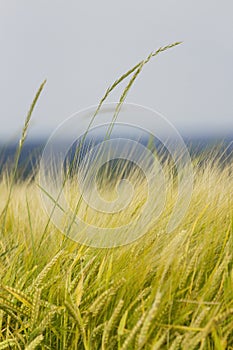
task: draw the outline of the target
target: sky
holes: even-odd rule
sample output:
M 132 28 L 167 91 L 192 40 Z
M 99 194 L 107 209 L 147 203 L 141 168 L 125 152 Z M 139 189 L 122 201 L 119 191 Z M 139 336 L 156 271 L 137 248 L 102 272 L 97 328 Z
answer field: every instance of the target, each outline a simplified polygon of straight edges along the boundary
M 233 0 L 198 0 L 194 1 L 156 0 L 125 0 L 109 1 L 45 0 L 36 1 L 26 0 L 0 0 L 0 142 L 15 140 L 20 134 L 30 104 L 41 82 L 46 78 L 47 82 L 34 112 L 29 132 L 31 138 L 47 137 L 63 121 L 77 111 L 97 104 L 108 86 L 118 77 L 157 48 L 175 41 L 183 41 L 182 45 L 176 47 L 159 55 L 146 65 L 128 95 L 127 102 L 139 104 L 159 111 L 175 126 L 182 135 L 202 136 L 200 135 L 225 136 L 233 134 L 233 18 Z M 109 97 L 108 102 L 117 101 L 124 85 L 120 85 Z

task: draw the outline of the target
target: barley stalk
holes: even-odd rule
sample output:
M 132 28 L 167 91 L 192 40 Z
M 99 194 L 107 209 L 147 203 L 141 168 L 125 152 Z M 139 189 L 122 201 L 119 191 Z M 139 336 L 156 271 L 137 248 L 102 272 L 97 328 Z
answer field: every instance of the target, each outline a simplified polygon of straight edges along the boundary
M 138 331 L 141 327 L 145 318 L 145 315 L 143 315 L 138 321 L 130 332 L 128 336 L 125 340 L 121 348 L 119 349 L 122 350 L 127 350 L 134 339 Z
M 29 125 L 32 115 L 34 109 L 37 102 L 46 82 L 46 79 L 40 86 L 36 94 L 28 112 L 24 125 L 18 147 L 16 152 L 13 171 L 10 184 L 9 192 L 5 207 L 4 208 L 0 216 L 0 217 L 3 216 L 2 231 L 2 233 L 5 228 L 6 218 L 10 202 L 16 176 L 19 163 L 19 161 L 23 146 L 25 142 Z
M 157 313 L 159 305 L 160 305 L 162 295 L 161 294 L 159 290 L 156 295 L 153 303 L 151 308 L 148 313 L 146 317 L 140 332 L 138 339 L 138 349 L 142 349 L 142 348 L 145 344 L 149 335 L 149 333 L 148 335 L 149 329 Z
M 111 330 L 114 325 L 116 321 L 119 316 L 119 315 L 124 303 L 125 302 L 121 299 L 114 310 L 112 315 L 108 322 L 107 323 L 104 329 L 102 341 L 102 349 L 104 350 L 106 347 L 108 343 Z
M 40 345 L 43 340 L 44 336 L 43 338 L 43 335 L 40 335 L 36 337 L 30 344 L 26 346 L 25 350 L 34 350 Z

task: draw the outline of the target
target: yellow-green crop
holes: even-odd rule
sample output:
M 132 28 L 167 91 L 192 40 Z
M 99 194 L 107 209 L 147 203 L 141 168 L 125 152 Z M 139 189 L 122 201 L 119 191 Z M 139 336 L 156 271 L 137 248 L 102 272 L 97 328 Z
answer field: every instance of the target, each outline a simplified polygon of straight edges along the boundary
M 144 236 L 132 244 L 112 249 L 99 249 L 83 246 L 65 237 L 52 223 L 44 212 L 37 184 L 37 179 L 17 182 L 14 171 L 10 174 L 5 171 L 0 181 L 0 211 L 1 215 L 0 252 L 0 349 L 68 349 L 86 350 L 143 349 L 215 349 L 220 350 L 233 348 L 233 165 L 231 160 L 222 165 L 216 158 L 211 157 L 201 164 L 198 155 L 193 161 L 195 182 L 191 202 L 186 215 L 179 227 L 169 234 L 164 230 L 174 202 L 174 188 L 169 188 L 166 208 L 162 216 L 153 226 L 149 225 Z M 92 221 L 106 226 L 127 218 L 127 216 L 109 216 L 91 216 Z M 138 186 L 134 200 L 140 208 L 139 193 L 144 191 L 144 182 L 132 171 L 129 175 Z M 75 189 L 74 184 L 66 182 L 71 203 Z M 168 163 L 164 162 L 165 171 L 172 176 L 172 169 Z M 21 139 L 19 153 L 25 139 L 27 124 Z M 131 210 L 137 210 L 132 202 Z M 105 178 L 105 193 L 108 183 Z

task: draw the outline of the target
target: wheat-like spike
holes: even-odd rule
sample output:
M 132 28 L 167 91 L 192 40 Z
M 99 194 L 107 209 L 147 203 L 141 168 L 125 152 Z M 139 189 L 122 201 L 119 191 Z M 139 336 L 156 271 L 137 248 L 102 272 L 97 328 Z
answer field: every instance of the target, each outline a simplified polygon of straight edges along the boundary
M 0 299 L 0 309 L 8 310 L 8 309 L 16 313 L 17 314 L 22 315 L 27 317 L 31 316 L 30 315 L 29 311 L 18 306 L 12 302 L 8 300 L 1 296 Z
M 62 306 L 60 306 L 53 304 L 52 303 L 42 299 L 40 299 L 40 302 L 41 306 L 46 307 L 49 309 L 51 309 L 59 311 L 65 308 Z
M 35 266 L 30 270 L 26 271 L 25 272 L 22 276 L 20 276 L 18 280 L 15 281 L 15 284 L 14 289 L 19 290 L 25 294 L 25 297 L 26 295 L 28 300 L 29 298 L 31 302 L 32 300 L 32 299 L 28 290 L 28 286 L 27 288 L 26 285 L 28 281 L 28 277 L 33 274 L 33 272 L 37 270 L 37 266 L 33 265 Z
M 70 315 L 71 315 L 78 325 L 79 325 L 79 318 L 77 314 L 75 309 L 74 309 L 73 305 L 72 305 L 67 301 L 65 301 L 64 304 L 67 309 L 68 310 Z
M 183 337 L 182 335 L 180 335 L 176 336 L 176 337 L 169 348 L 169 350 L 176 350 L 180 349 L 180 345 Z
M 199 290 L 200 286 L 203 281 L 203 280 L 205 277 L 205 266 L 200 265 L 199 268 L 198 272 L 197 273 L 197 277 L 195 279 L 195 290 Z
M 104 329 L 102 340 L 102 349 L 105 349 L 106 345 L 108 344 L 110 333 L 120 313 L 124 303 L 125 302 L 121 299 L 113 312 L 113 313 L 106 325 Z
M 117 283 L 108 289 L 106 290 L 98 297 L 96 299 L 90 307 L 89 306 L 88 312 L 92 314 L 93 316 L 97 316 L 97 315 L 102 308 L 103 306 L 109 298 L 110 299 L 114 294 L 115 296 L 116 292 L 122 284 L 124 280 L 124 279 L 117 282 Z
M 108 346 L 108 350 L 117 349 L 118 349 L 118 337 L 115 335 L 113 335 L 109 340 Z
M 49 282 L 43 282 L 43 288 L 41 289 L 45 290 L 49 290 L 51 286 L 52 285 L 53 285 L 58 281 L 59 281 L 61 277 L 59 276 L 61 275 L 57 275 L 57 276 L 52 277 L 47 281 Z
M 145 318 L 145 315 L 142 315 L 141 317 L 130 332 L 130 333 L 126 339 L 125 340 L 121 348 L 119 349 L 122 350 L 127 350 L 129 346 L 134 339 L 136 334 L 142 325 Z
M 151 291 L 152 288 L 150 287 L 146 287 L 146 288 L 142 290 L 138 296 L 133 300 L 127 309 L 129 312 L 135 305 L 134 313 L 138 313 L 139 312 L 141 313 L 142 306 L 142 301 L 145 305 L 150 298 L 150 295 L 148 295 Z M 138 302 L 141 302 L 138 306 L 136 306 Z
M 213 326 L 214 319 L 211 319 L 207 324 L 202 331 L 198 332 L 195 336 L 191 337 L 191 336 L 187 338 L 187 336 L 182 343 L 182 349 L 187 350 L 192 350 L 196 349 L 197 345 L 206 338 L 211 331 Z
M 111 129 L 115 121 L 120 110 L 121 106 L 125 99 L 133 83 L 145 64 L 153 57 L 157 56 L 159 53 L 167 50 L 180 44 L 182 43 L 180 42 L 175 42 L 175 43 L 161 47 L 157 50 L 153 52 L 148 56 L 146 60 L 143 60 L 140 62 L 127 72 L 125 73 L 110 86 L 105 93 L 103 97 L 100 101 L 95 111 L 85 132 L 81 141 L 81 145 L 85 141 L 88 133 L 93 123 L 103 104 L 112 90 L 114 90 L 117 85 L 132 73 L 136 70 L 136 72 L 123 92 L 116 110 L 114 113 L 113 119 L 107 132 L 107 137 L 109 133 L 109 130 L 111 134 Z M 79 200 L 78 203 L 75 209 L 73 215 L 73 219 L 72 217 L 71 222 L 67 230 L 67 236 L 68 236 L 77 214 L 78 208 L 80 204 Z M 75 154 L 76 158 L 77 154 Z
M 116 87 L 117 86 L 130 75 L 138 69 L 142 64 L 144 61 L 144 64 L 143 65 L 149 61 L 151 57 L 155 57 L 157 55 L 161 52 L 165 51 L 178 45 L 182 43 L 180 42 L 175 42 L 175 43 L 162 47 L 150 54 L 146 60 L 143 60 L 139 62 L 132 68 L 125 73 L 119 78 L 109 87 L 100 101 L 100 102 L 94 115 L 93 118 L 93 120 L 98 113 L 102 105 L 107 98 L 108 96 Z
M 219 282 L 223 279 L 224 274 L 226 267 L 231 260 L 230 256 L 226 256 L 223 261 L 220 265 L 218 269 L 209 279 L 207 283 L 208 285 L 209 283 L 209 288 L 207 288 L 207 296 L 205 296 L 206 299 L 213 298 L 211 297 L 216 296 L 217 292 L 220 293 L 220 286 L 223 287 Z
M 93 303 L 89 308 L 88 312 L 90 312 L 94 317 L 98 315 L 99 311 L 103 308 L 103 306 L 109 298 L 113 296 L 115 294 L 116 290 L 114 287 L 112 287 L 107 290 L 106 290 L 98 297 L 96 299 Z
M 65 305 L 68 311 L 73 318 L 75 320 L 81 335 L 82 335 L 82 339 L 84 344 L 85 349 L 89 349 L 88 348 L 86 337 L 86 333 L 84 323 L 81 316 L 79 309 L 75 309 L 73 305 L 71 304 L 72 302 L 65 301 Z
M 15 288 L 4 285 L 0 285 L 0 287 L 8 292 L 13 296 L 25 306 L 31 309 L 32 305 L 32 299 L 26 294 L 20 290 Z
M 39 325 L 38 328 L 39 329 L 42 331 L 44 331 L 51 322 L 53 317 L 54 317 L 54 315 L 59 311 L 55 310 L 49 310 L 51 311 L 47 312 L 44 318 Z
M 83 270 L 83 274 L 85 271 L 85 273 L 84 288 L 89 285 L 89 281 L 93 278 L 93 275 L 96 275 L 98 268 L 99 263 L 97 262 L 95 262 L 95 257 L 94 259 L 92 258 L 86 265 Z
M 228 337 L 231 336 L 232 336 L 233 323 L 233 319 L 230 323 L 229 321 L 229 324 L 225 327 L 224 332 L 223 343 L 224 341 L 227 345 Z
M 182 289 L 186 286 L 187 280 L 189 276 L 193 271 L 197 261 L 198 252 L 196 252 L 191 258 L 188 265 L 186 265 L 186 267 L 181 277 L 179 285 L 179 288 Z
M 156 56 L 161 52 L 166 51 L 166 50 L 175 46 L 181 44 L 181 42 L 177 42 L 170 45 L 165 46 L 160 48 L 154 52 L 153 52 L 144 60 L 143 60 L 136 65 L 133 69 L 134 70 L 130 70 L 130 73 L 125 76 L 124 77 L 124 78 L 130 74 L 134 72 L 135 72 L 133 76 L 130 80 L 123 92 L 118 103 L 111 122 L 110 126 L 107 131 L 106 138 L 109 137 L 112 131 L 115 122 L 122 106 L 126 98 L 128 93 L 136 79 L 140 73 L 146 63 L 147 64 L 151 59 L 151 58 Z M 111 89 L 107 90 L 107 94 L 101 102 L 101 105 L 107 97 Z M 113 85 L 113 89 L 114 89 L 116 85 L 114 83 Z M 96 109 L 99 111 L 100 107 L 98 106 L 99 109 Z
M 81 263 L 81 270 L 76 275 L 70 283 L 71 278 L 69 279 L 69 283 L 68 290 L 69 288 L 69 292 L 71 295 L 76 287 L 77 289 L 77 285 L 80 281 L 81 278 L 84 282 L 84 276 L 88 275 L 86 276 L 92 275 L 87 273 L 89 268 L 92 267 L 93 267 L 93 263 L 96 259 L 95 255 L 93 258 L 89 259 L 85 266 L 83 267 Z M 68 276 L 71 276 L 72 272 L 75 268 L 75 264 L 76 266 L 77 262 L 80 262 L 80 255 L 78 255 L 72 263 L 69 269 L 69 271 L 67 278 L 69 277 Z
M 151 308 L 148 313 L 146 317 L 143 325 L 140 332 L 138 339 L 138 349 L 141 349 L 147 341 L 149 329 L 153 320 L 157 313 L 158 309 L 161 299 L 161 293 L 158 291 L 156 295 L 153 303 Z
M 84 288 L 83 287 L 83 274 L 81 274 L 81 277 L 75 290 L 73 296 L 75 299 L 75 303 L 76 307 L 80 307 L 79 306 L 81 302 L 82 297 Z
M 23 325 L 23 321 L 21 319 L 18 315 L 18 313 L 14 313 L 17 311 L 13 311 L 0 303 L 0 310 L 3 312 L 3 316 L 5 320 L 7 317 L 7 320 L 11 318 L 15 321 L 22 326 Z M 25 325 L 24 326 L 25 328 Z
M 8 339 L 4 341 L 3 340 L 0 344 L 0 350 L 6 349 L 10 349 L 12 347 L 10 346 L 15 346 L 16 344 L 16 340 L 12 338 L 13 339 Z
M 68 334 L 67 338 L 66 345 L 65 344 L 64 350 L 70 350 L 70 347 L 72 343 L 73 339 L 75 339 L 75 343 L 76 345 L 79 344 L 80 334 L 76 332 L 75 327 L 74 323 L 73 325 L 72 323 L 71 329 Z M 62 350 L 63 350 L 63 348 L 61 348 Z
M 43 335 L 40 335 L 36 337 L 30 344 L 25 347 L 25 350 L 32 350 L 36 349 L 37 346 L 40 345 L 44 338 Z
M 115 111 L 110 125 L 108 129 L 106 134 L 106 138 L 108 138 L 111 134 L 113 127 L 119 113 L 123 103 L 125 100 L 129 91 L 137 77 L 141 71 L 145 63 L 145 61 L 142 61 L 138 68 L 124 90 L 120 98 L 119 103 L 118 103 Z
M 24 143 L 26 138 L 29 125 L 33 111 L 41 93 L 43 89 L 45 84 L 46 84 L 46 80 L 44 80 L 40 86 L 34 98 L 27 115 L 21 137 L 19 143 L 19 147 L 22 147 Z
M 167 336 L 167 332 L 165 332 L 153 345 L 152 343 L 151 350 L 160 350 Z
M 141 303 L 135 308 L 134 312 L 135 314 L 140 313 L 141 315 L 143 309 L 143 313 L 144 311 L 144 306 L 148 304 L 150 304 L 151 296 L 149 295 L 144 299 L 143 299 Z
M 69 280 L 68 290 L 71 295 L 74 291 L 74 290 L 80 281 L 81 275 L 80 271 L 73 279 L 70 283 L 69 279 L 67 275 L 68 282 Z
M 203 309 L 191 323 L 190 326 L 196 328 L 201 327 L 201 324 L 207 313 L 208 313 L 210 309 L 211 308 L 207 307 Z
M 39 274 L 34 282 L 33 286 L 34 288 L 35 289 L 40 287 L 45 277 L 46 277 L 49 272 L 57 262 L 59 258 L 63 253 L 63 250 L 60 250 L 52 259 L 43 269 Z
M 10 202 L 16 176 L 20 157 L 23 146 L 26 139 L 28 129 L 32 114 L 36 104 L 43 89 L 46 82 L 46 79 L 40 86 L 36 94 L 28 112 L 24 125 L 20 140 L 19 139 L 19 144 L 16 152 L 13 171 L 11 178 L 11 180 L 8 197 L 7 198 L 6 204 L 0 216 L 4 215 L 2 227 L 3 230 L 5 227 L 6 218 Z
M 163 319 L 164 315 L 165 316 L 165 318 L 168 313 L 171 307 L 171 306 L 168 302 L 161 310 L 156 317 L 156 322 L 158 323 L 162 323 Z
M 156 56 L 161 52 L 163 52 L 178 45 L 182 43 L 183 42 L 177 42 L 161 47 L 157 50 L 151 53 L 147 58 L 147 59 L 143 60 L 138 63 L 132 68 L 125 73 L 119 78 L 109 87 L 107 89 L 104 95 L 101 99 L 93 116 L 91 120 L 83 137 L 82 143 L 83 142 L 84 142 L 89 131 L 94 121 L 102 106 L 104 102 L 108 97 L 111 92 L 124 80 L 134 72 L 136 71 L 135 76 L 132 80 L 127 86 L 122 95 L 120 105 L 122 104 L 121 101 L 122 103 L 125 95 L 125 98 L 130 88 L 135 80 L 137 76 L 140 72 L 144 64 L 148 63 L 151 58 Z
M 41 288 L 36 288 L 34 292 L 33 299 L 31 314 L 31 325 L 32 329 L 34 329 L 37 321 L 38 319 L 40 307 L 40 302 L 41 290 L 42 292 Z
M 224 289 L 223 287 L 227 277 L 226 277 L 228 273 L 225 271 L 223 271 L 222 276 L 223 277 L 219 280 L 219 284 L 217 290 L 212 299 L 213 300 L 212 303 L 219 305 L 220 303 L 220 301 L 224 293 Z
M 187 350 L 192 350 L 197 349 L 197 346 L 200 346 L 201 342 L 205 340 L 209 333 L 210 333 L 211 329 L 209 329 L 204 332 L 198 333 L 196 336 L 190 337 L 189 341 L 183 344 L 183 342 L 181 343 L 182 349 Z
M 92 291 L 89 292 L 87 296 L 84 296 L 81 303 L 85 305 L 87 305 L 94 299 L 98 296 L 101 291 L 102 293 L 105 288 L 105 286 L 104 285 L 100 285 L 96 290 Z
M 94 328 L 93 331 L 92 333 L 91 331 L 91 336 L 94 340 L 98 334 L 101 333 L 106 325 L 106 323 L 101 323 L 101 324 Z
M 84 328 L 83 323 L 79 314 L 78 313 L 78 309 L 76 310 L 72 304 L 70 302 L 66 301 L 64 302 L 66 303 L 64 303 L 68 311 L 73 318 L 76 322 L 79 327 L 81 335 L 85 333 L 85 329 Z
M 214 321 L 217 322 L 221 322 L 225 320 L 228 316 L 233 314 L 233 308 L 231 308 L 226 311 L 222 313 L 221 313 L 214 317 Z

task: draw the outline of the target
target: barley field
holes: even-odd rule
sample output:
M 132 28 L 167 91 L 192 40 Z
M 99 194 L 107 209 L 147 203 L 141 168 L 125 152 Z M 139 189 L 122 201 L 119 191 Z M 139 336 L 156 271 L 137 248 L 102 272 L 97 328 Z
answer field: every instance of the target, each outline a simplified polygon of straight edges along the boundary
M 57 228 L 45 212 L 38 187 L 38 178 L 18 179 L 17 172 L 20 154 L 25 140 L 32 111 L 43 87 L 41 86 L 27 117 L 18 148 L 13 169 L 2 171 L 0 185 L 0 349 L 42 349 L 77 350 L 176 349 L 192 350 L 199 349 L 218 350 L 233 349 L 233 162 L 229 159 L 223 164 L 216 155 L 214 148 L 209 155 L 193 156 L 192 161 L 194 172 L 194 186 L 191 201 L 185 216 L 179 226 L 169 234 L 165 230 L 174 202 L 176 183 L 168 189 L 167 203 L 162 216 L 154 223 L 144 227 L 145 234 L 134 242 L 114 248 L 102 249 L 82 245 L 70 239 Z M 117 225 L 122 220 L 133 215 L 132 210 L 125 216 L 120 213 L 116 215 L 91 216 L 92 223 L 100 223 L 105 227 L 109 225 Z M 143 206 L 143 201 L 138 201 L 144 189 L 144 182 L 133 171 L 128 174 L 137 186 L 137 194 L 133 200 L 132 208 Z M 70 182 L 68 192 L 75 197 L 75 189 Z M 165 161 L 164 166 L 169 175 L 173 170 Z M 122 103 L 133 80 L 123 94 Z M 107 177 L 104 188 L 109 190 Z M 130 74 L 138 69 L 139 64 Z
M 86 247 L 68 239 L 49 222 L 42 205 L 36 181 L 27 181 L 16 183 L 11 191 L 11 197 L 6 215 L 1 215 L 0 264 L 0 349 L 197 349 L 231 349 L 233 342 L 233 233 L 232 163 L 222 167 L 216 162 L 210 160 L 200 167 L 196 161 L 193 196 L 187 213 L 181 225 L 174 232 L 167 234 L 164 229 L 170 211 L 169 204 L 163 216 L 142 238 L 131 244 L 121 247 L 109 249 L 101 249 Z M 0 184 L 0 209 L 3 214 L 10 188 L 8 175 L 4 174 Z

